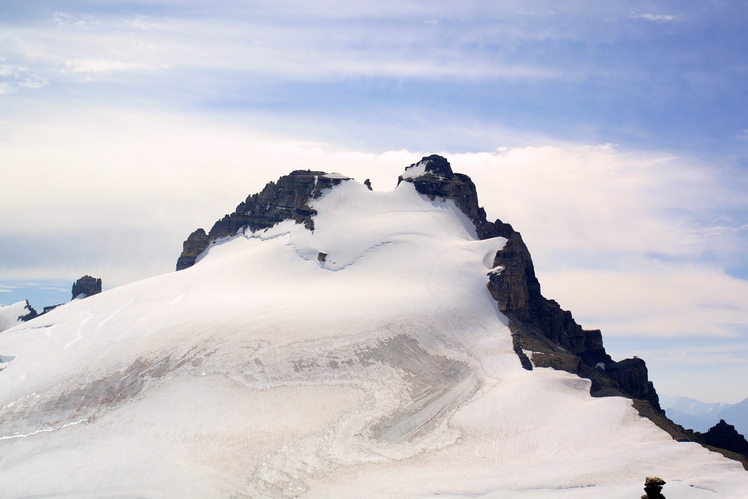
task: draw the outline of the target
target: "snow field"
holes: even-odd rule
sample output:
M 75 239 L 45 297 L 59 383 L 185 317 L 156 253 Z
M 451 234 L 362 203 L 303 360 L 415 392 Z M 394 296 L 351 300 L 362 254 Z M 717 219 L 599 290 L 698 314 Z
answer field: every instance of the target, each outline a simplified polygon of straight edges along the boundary
M 372 192 L 354 181 L 345 181 L 316 200 L 315 232 L 286 221 L 264 232 L 241 234 L 213 245 L 191 268 L 127 285 L 60 307 L 42 317 L 0 333 L 0 355 L 13 358 L 0 373 L 0 488 L 7 497 L 195 497 L 531 497 L 536 498 L 639 497 L 646 476 L 659 475 L 668 482 L 664 492 L 675 497 L 745 497 L 748 476 L 739 465 L 695 445 L 678 443 L 637 414 L 625 398 L 591 399 L 588 380 L 546 368 L 524 372 L 514 352 L 506 323 L 486 289 L 486 274 L 503 239 L 477 241 L 470 221 L 449 202 L 427 200 L 406 183 L 389 193 Z

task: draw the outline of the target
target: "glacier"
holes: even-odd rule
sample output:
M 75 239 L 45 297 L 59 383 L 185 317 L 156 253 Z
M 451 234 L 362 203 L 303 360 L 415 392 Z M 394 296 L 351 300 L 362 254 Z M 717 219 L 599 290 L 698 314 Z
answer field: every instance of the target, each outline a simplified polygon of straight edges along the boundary
M 363 184 L 340 176 L 341 182 L 312 200 L 314 231 L 289 219 L 258 232 L 246 230 L 214 242 L 189 268 L 139 281 L 70 303 L 0 333 L 0 492 L 8 498 L 227 498 L 352 497 L 639 498 L 647 475 L 665 479 L 664 495 L 679 498 L 743 498 L 748 496 L 748 475 L 740 464 L 693 443 L 677 442 L 634 409 L 630 398 L 590 396 L 590 380 L 548 368 L 522 369 L 506 321 L 485 286 L 495 253 L 506 243 L 503 238 L 478 239 L 473 223 L 452 201 L 424 196 L 406 181 L 390 192 L 371 191 Z

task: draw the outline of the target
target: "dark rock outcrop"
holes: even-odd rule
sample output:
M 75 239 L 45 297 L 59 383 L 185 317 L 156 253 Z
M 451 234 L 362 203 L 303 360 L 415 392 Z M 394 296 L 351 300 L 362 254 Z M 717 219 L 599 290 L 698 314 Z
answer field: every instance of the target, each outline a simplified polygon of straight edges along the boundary
M 26 322 L 38 316 L 39 315 L 35 309 L 31 306 L 28 300 L 24 301 L 26 302 L 24 309 L 28 312 L 24 315 L 18 317 L 18 320 Z
M 83 298 L 101 293 L 102 289 L 102 280 L 99 278 L 95 278 L 87 275 L 82 277 L 75 282 L 72 287 L 72 299 Z
M 195 264 L 196 258 L 210 245 L 210 239 L 203 229 L 199 228 L 188 236 L 188 238 L 183 244 L 183 251 L 177 261 L 176 270 L 181 270 L 190 267 Z
M 510 318 L 536 328 L 543 332 L 544 336 L 568 351 L 583 358 L 589 364 L 594 365 L 598 362 L 607 360 L 602 343 L 602 336 L 600 330 L 583 330 L 574 320 L 571 313 L 561 309 L 557 302 L 544 298 L 536 275 L 530 254 L 519 233 L 513 230 L 512 226 L 498 221 L 493 226 L 501 225 L 496 231 L 508 240 L 505 245 L 495 256 L 492 270 L 489 274 L 489 291 L 498 304 L 501 311 Z
M 319 197 L 327 189 L 339 184 L 349 178 L 335 174 L 329 174 L 319 171 L 297 170 L 288 175 L 280 177 L 278 181 L 268 183 L 260 193 L 251 195 L 243 202 L 239 204 L 233 213 L 226 215 L 215 223 L 207 235 L 203 229 L 193 232 L 184 243 L 183 251 L 178 260 L 176 270 L 181 270 L 192 266 L 199 255 L 214 241 L 237 234 L 240 230 L 246 229 L 253 232 L 269 228 L 284 220 L 292 220 L 303 225 L 310 230 L 314 229 L 313 217 L 317 212 L 308 205 L 310 201 Z
M 592 379 L 592 395 L 623 395 L 631 398 L 647 400 L 657 411 L 661 410 L 658 397 L 653 385 L 649 380 L 646 365 L 642 359 L 634 358 L 616 362 L 604 350 L 601 330 L 584 330 L 574 319 L 571 312 L 562 309 L 556 301 L 543 297 L 530 254 L 520 235 L 510 225 L 497 220 L 493 225 L 496 234 L 507 239 L 505 246 L 497 252 L 489 276 L 488 289 L 502 311 L 510 321 L 510 325 L 515 341 L 522 349 L 538 352 L 531 357 L 536 366 L 559 368 Z
M 511 225 L 500 220 L 488 222 L 484 209 L 479 206 L 475 185 L 467 175 L 454 173 L 447 159 L 433 154 L 408 167 L 398 180 L 412 183 L 418 192 L 431 198 L 450 199 L 474 224 L 479 238 L 503 237 L 507 240 L 505 245 L 494 257 L 493 268 L 488 274 L 488 288 L 502 313 L 507 316 L 514 341 L 514 347 L 524 368 L 531 369 L 533 365 L 565 370 L 591 379 L 593 396 L 619 395 L 647 401 L 657 411 L 661 411 L 657 394 L 649 380 L 645 362 L 637 358 L 615 362 L 605 351 L 600 330 L 584 330 L 574 319 L 571 312 L 562 309 L 558 303 L 542 296 L 540 284 L 535 274 L 532 258 L 520 234 Z
M 484 239 L 496 236 L 495 229 L 491 223 L 486 221 L 486 212 L 478 205 L 477 190 L 469 176 L 453 172 L 449 163 L 445 158 L 437 155 L 431 155 L 424 158 L 419 162 L 407 167 L 404 174 L 398 177 L 398 185 L 404 181 L 412 183 L 420 194 L 426 195 L 432 200 L 438 198 L 451 199 L 459 209 L 469 217 L 475 225 L 478 237 Z M 421 169 L 423 169 L 423 173 L 417 174 Z
M 647 400 L 660 411 L 658 396 L 649 379 L 645 362 L 637 358 L 615 362 L 605 351 L 600 330 L 584 330 L 574 319 L 571 312 L 562 309 L 557 302 L 543 297 L 530 254 L 520 235 L 509 225 L 498 220 L 493 224 L 495 233 L 507 239 L 505 247 L 497 252 L 489 276 L 488 288 L 499 308 L 508 318 L 517 348 L 533 351 L 532 360 L 536 366 L 559 368 L 592 379 L 592 395 L 620 395 Z
M 737 432 L 734 426 L 726 423 L 725 420 L 719 420 L 721 421 L 705 433 L 696 433 L 703 441 L 707 445 L 727 450 L 748 457 L 748 442 L 743 435 Z

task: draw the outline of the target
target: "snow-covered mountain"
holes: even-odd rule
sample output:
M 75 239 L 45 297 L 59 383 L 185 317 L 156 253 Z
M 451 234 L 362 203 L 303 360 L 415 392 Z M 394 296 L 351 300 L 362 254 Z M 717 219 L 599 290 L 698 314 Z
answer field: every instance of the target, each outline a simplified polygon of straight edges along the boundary
M 486 222 L 468 178 L 452 173 L 440 158 L 431 157 L 407 169 L 394 192 L 377 192 L 341 175 L 299 171 L 246 201 L 209 231 L 195 231 L 185 243 L 178 270 L 72 302 L 0 333 L 0 387 L 0 489 L 3 497 L 273 498 L 294 497 L 439 497 L 639 498 L 647 475 L 664 478 L 666 496 L 682 498 L 743 498 L 748 490 L 748 475 L 740 464 L 691 442 L 677 442 L 635 409 L 630 397 L 589 395 L 627 394 L 654 411 L 657 400 L 641 362 L 615 362 L 605 354 L 599 331 L 584 331 L 555 302 L 543 299 L 519 234 L 505 224 Z

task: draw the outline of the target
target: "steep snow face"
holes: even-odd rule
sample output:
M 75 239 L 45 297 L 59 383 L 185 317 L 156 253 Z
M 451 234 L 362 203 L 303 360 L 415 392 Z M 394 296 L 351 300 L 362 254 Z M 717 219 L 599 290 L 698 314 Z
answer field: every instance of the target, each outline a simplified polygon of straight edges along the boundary
M 425 496 L 548 497 L 638 497 L 646 476 L 658 475 L 669 482 L 664 491 L 676 497 L 740 497 L 748 487 L 748 476 L 739 465 L 692 444 L 676 443 L 633 410 L 625 398 L 591 399 L 588 381 L 550 369 L 522 370 L 513 349 L 510 334 L 486 288 L 486 274 L 503 239 L 476 240 L 473 224 L 450 202 L 430 201 L 405 182 L 391 193 L 375 192 L 348 180 L 314 201 L 314 233 L 288 220 L 260 233 L 243 233 L 214 245 L 191 268 L 138 282 L 69 304 L 0 334 L 0 417 L 0 489 L 5 497 L 418 497 Z

